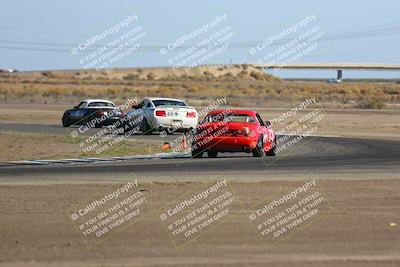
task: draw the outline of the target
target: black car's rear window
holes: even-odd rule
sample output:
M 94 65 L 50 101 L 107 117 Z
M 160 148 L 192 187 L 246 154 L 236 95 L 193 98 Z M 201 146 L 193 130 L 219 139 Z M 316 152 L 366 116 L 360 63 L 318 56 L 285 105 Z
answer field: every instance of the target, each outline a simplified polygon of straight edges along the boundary
M 88 104 L 88 107 L 113 107 L 115 106 L 111 103 L 107 102 L 92 102 Z

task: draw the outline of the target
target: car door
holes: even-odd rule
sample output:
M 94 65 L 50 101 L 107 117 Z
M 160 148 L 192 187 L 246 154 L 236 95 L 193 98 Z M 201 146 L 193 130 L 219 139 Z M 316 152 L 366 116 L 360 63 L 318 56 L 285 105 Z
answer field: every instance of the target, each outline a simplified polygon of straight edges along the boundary
M 259 124 L 259 131 L 262 135 L 263 133 L 264 141 L 264 148 L 269 148 L 270 146 L 271 141 L 273 140 L 272 131 L 270 131 L 270 130 L 262 119 L 260 115 L 257 112 L 256 117 Z
M 146 104 L 149 101 L 143 100 L 138 104 L 136 109 L 130 110 L 127 114 L 128 117 L 129 115 L 129 120 L 130 122 L 134 122 L 133 124 L 136 126 L 140 124 L 144 117 L 144 108 Z
M 155 108 L 152 102 L 151 101 L 147 101 L 144 106 L 143 110 L 145 118 L 149 121 L 147 122 L 151 122 L 151 119 L 154 115 L 154 108 Z
M 74 122 L 78 122 L 85 118 L 85 111 L 87 104 L 87 102 L 83 101 L 72 111 L 70 116 L 72 121 Z

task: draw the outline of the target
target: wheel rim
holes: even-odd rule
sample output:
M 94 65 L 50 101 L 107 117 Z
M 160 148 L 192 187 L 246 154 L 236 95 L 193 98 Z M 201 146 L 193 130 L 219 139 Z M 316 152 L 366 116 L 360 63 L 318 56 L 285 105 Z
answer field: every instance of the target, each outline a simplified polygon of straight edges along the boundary
M 259 152 L 264 152 L 264 149 L 263 136 L 260 136 L 259 140 L 260 139 L 257 144 Z
M 257 142 L 256 148 L 253 152 L 253 156 L 261 157 L 265 154 L 264 149 L 263 137 L 262 134 Z

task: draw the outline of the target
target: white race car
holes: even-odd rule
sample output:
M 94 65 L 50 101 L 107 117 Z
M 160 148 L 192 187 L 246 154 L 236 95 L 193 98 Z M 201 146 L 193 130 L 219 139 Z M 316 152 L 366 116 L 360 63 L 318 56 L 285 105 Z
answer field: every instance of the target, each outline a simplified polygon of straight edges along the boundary
M 137 105 L 132 107 L 133 109 L 126 113 L 124 120 L 124 131 L 127 132 L 133 129 L 140 131 L 144 134 L 150 134 L 156 130 L 160 132 L 164 130 L 167 134 L 171 134 L 174 132 L 187 132 L 193 129 L 195 129 L 198 123 L 198 115 L 196 109 L 189 107 L 183 100 L 168 98 L 145 98 Z

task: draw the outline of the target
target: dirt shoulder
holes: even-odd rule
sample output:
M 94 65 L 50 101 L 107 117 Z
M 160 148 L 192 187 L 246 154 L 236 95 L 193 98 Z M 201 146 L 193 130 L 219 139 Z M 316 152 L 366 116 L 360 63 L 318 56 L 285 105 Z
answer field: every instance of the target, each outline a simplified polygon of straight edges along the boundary
M 400 201 L 398 197 L 399 180 L 353 180 L 322 180 L 317 182 L 333 209 L 323 212 L 322 217 L 293 233 L 272 247 L 268 247 L 260 240 L 246 215 L 250 208 L 284 188 L 291 188 L 292 183 L 279 181 L 259 182 L 235 182 L 230 185 L 241 204 L 241 208 L 233 208 L 234 217 L 226 220 L 220 225 L 179 249 L 175 247 L 170 237 L 160 222 L 159 213 L 154 212 L 129 226 L 109 239 L 91 249 L 86 249 L 67 214 L 67 209 L 95 193 L 108 187 L 108 184 L 47 184 L 25 185 L 4 185 L 0 187 L 0 201 L 2 212 L 0 243 L 0 266 L 134 266 L 264 266 L 268 265 L 279 266 L 394 266 L 400 264 L 400 241 L 398 237 L 400 233 Z M 152 200 L 152 210 L 156 211 L 182 194 L 191 191 L 200 184 L 188 182 L 181 183 L 177 182 L 169 183 L 144 183 L 145 194 Z

